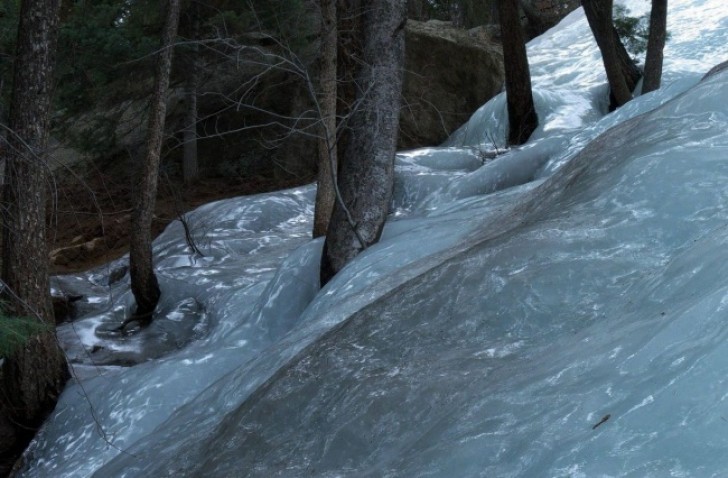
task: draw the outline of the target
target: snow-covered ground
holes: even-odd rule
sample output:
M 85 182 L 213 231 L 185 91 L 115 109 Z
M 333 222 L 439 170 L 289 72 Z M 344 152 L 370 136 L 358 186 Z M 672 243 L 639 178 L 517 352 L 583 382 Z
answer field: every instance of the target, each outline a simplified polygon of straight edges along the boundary
M 484 154 L 504 138 L 505 99 L 500 95 L 485 105 L 444 146 L 399 154 L 394 210 L 380 243 L 361 255 L 321 291 L 317 285 L 321 240 L 310 241 L 313 186 L 201 206 L 189 218 L 204 258 L 189 253 L 179 224 L 172 224 L 154 244 L 163 295 L 160 315 L 149 328 L 125 338 L 109 332 L 132 305 L 127 278 L 108 286 L 109 277 L 124 261 L 80 275 L 55 278 L 54 287 L 85 295 L 82 319 L 58 328 L 81 383 L 70 384 L 27 458 L 26 477 L 434 476 L 541 477 L 647 476 L 719 477 L 728 471 L 728 71 L 699 81 L 712 66 L 728 59 L 728 8 L 723 0 L 670 0 L 664 86 L 605 116 L 607 87 L 600 58 L 580 9 L 528 46 L 541 125 L 528 145 L 483 163 Z M 633 12 L 644 13 L 650 2 L 628 0 Z

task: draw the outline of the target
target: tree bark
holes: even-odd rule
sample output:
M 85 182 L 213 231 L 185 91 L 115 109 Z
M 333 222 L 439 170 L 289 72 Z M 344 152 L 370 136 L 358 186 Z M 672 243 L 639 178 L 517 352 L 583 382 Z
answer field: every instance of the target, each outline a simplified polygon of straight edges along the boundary
M 185 99 L 186 107 L 183 138 L 183 180 L 185 184 L 189 185 L 199 180 L 198 146 L 197 123 L 198 117 L 196 72 L 189 72 L 190 76 L 185 87 Z M 197 67 L 192 66 L 193 69 Z
M 336 0 L 320 0 L 321 18 L 319 84 L 320 91 L 319 108 L 321 119 L 320 137 L 318 141 L 318 185 L 315 205 L 313 237 L 325 236 L 335 201 L 335 193 L 334 184 L 336 180 L 337 158 L 337 147 L 336 143 L 337 123 L 336 115 L 337 99 L 337 23 Z
M 131 218 L 130 245 L 130 266 L 131 288 L 136 301 L 136 309 L 134 315 L 142 325 L 149 322 L 161 295 L 156 275 L 153 268 L 151 227 L 154 214 L 161 149 L 163 140 L 166 110 L 166 99 L 172 62 L 174 40 L 176 36 L 179 18 L 180 6 L 179 0 L 168 0 L 166 18 L 162 38 L 162 43 L 155 72 L 154 91 L 150 106 L 146 143 L 146 151 L 144 162 L 140 165 L 137 180 L 138 188 L 134 198 L 134 206 Z
M 0 401 L 0 476 L 9 470 L 2 467 L 12 463 L 22 451 L 53 407 L 68 377 L 65 359 L 55 339 L 53 314 L 48 277 L 48 257 L 45 232 L 47 171 L 46 160 L 54 57 L 57 37 L 60 0 L 24 0 L 21 5 L 19 30 L 8 127 L 13 131 L 8 134 L 4 152 L 7 182 L 4 193 L 2 277 L 6 286 L 4 290 L 5 312 L 9 317 L 34 317 L 48 326 L 47 330 L 30 338 L 23 348 L 4 360 L 0 374 L 2 378 Z
M 663 52 L 666 40 L 666 27 L 668 0 L 652 0 L 652 8 L 650 18 L 650 26 L 646 57 L 644 78 L 642 94 L 659 89 L 661 83 L 661 79 L 663 62 Z
M 337 152 L 345 151 L 348 143 L 351 129 L 349 122 L 350 113 L 357 98 L 356 80 L 362 66 L 363 47 L 362 28 L 362 17 L 364 10 L 361 0 L 337 0 L 337 117 L 340 123 L 337 127 L 338 142 L 337 140 Z M 336 168 L 340 169 L 343 158 L 337 153 L 338 164 Z
M 520 145 L 526 142 L 538 125 L 538 119 L 533 100 L 529 67 L 524 36 L 520 21 L 518 0 L 499 0 L 499 13 L 503 43 L 506 88 L 509 123 L 508 143 L 514 145 Z
M 628 89 L 633 93 L 642 76 L 642 72 L 635 62 L 633 58 L 628 52 L 617 32 L 616 28 L 613 28 L 613 32 L 614 42 L 621 71 Z
M 191 184 L 199 180 L 197 122 L 198 118 L 198 104 L 197 100 L 200 72 L 199 45 L 195 42 L 199 39 L 200 27 L 199 4 L 194 0 L 190 6 L 188 13 L 190 17 L 190 30 L 189 39 L 193 42 L 187 51 L 188 60 L 185 75 L 185 98 L 186 108 L 183 138 L 183 180 L 185 184 Z
M 338 182 L 343 204 L 337 202 L 326 238 L 321 269 L 321 284 L 325 284 L 361 251 L 379 240 L 388 213 L 392 195 L 394 165 L 400 112 L 404 57 L 404 28 L 406 21 L 406 0 L 373 0 L 367 3 L 362 19 L 364 41 L 361 68 L 357 77 L 357 102 L 349 120 L 351 134 L 343 156 Z
M 589 24 L 601 53 L 613 101 L 610 110 L 623 105 L 632 98 L 632 90 L 628 84 L 624 69 L 624 65 L 618 53 L 618 46 L 621 42 L 615 32 L 612 19 L 613 0 L 581 0 Z

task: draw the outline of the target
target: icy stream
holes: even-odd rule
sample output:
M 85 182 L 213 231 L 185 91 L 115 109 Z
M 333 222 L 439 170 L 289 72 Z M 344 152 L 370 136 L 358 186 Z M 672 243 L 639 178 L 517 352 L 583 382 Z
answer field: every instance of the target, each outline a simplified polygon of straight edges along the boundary
M 699 81 L 712 66 L 728 59 L 728 7 L 723 0 L 670 0 L 664 86 L 605 116 L 606 86 L 600 58 L 580 9 L 528 47 L 541 126 L 527 146 L 484 162 L 484 156 L 504 135 L 504 96 L 489 101 L 444 146 L 399 154 L 394 212 L 380 243 L 363 253 L 322 291 L 317 285 L 321 240 L 310 241 L 314 186 L 208 204 L 191 213 L 190 222 L 205 257 L 196 257 L 185 246 L 180 224 L 172 224 L 155 243 L 155 258 L 164 294 L 159 316 L 149 328 L 123 339 L 108 332 L 132 305 L 127 276 L 109 286 L 109 276 L 123 265 L 123 259 L 83 275 L 56 277 L 53 287 L 85 295 L 82 318 L 58 330 L 82 383 L 69 385 L 29 455 L 24 477 L 232 477 L 236 476 L 467 477 L 719 477 L 728 475 L 728 70 Z M 629 0 L 633 12 L 645 12 L 650 2 Z

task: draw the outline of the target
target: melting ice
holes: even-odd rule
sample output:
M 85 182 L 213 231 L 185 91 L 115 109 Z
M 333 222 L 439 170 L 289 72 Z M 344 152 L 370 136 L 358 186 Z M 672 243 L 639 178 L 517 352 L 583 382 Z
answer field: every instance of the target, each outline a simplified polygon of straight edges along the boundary
M 121 260 L 85 274 L 55 278 L 53 287 L 86 295 L 81 319 L 58 329 L 80 381 L 67 386 L 56 410 L 33 445 L 21 477 L 427 476 L 570 477 L 615 476 L 724 476 L 728 469 L 728 100 L 728 71 L 700 80 L 712 66 L 727 59 L 728 12 L 722 0 L 672 0 L 663 88 L 606 115 L 606 83 L 599 55 L 580 9 L 528 46 L 541 125 L 528 145 L 491 159 L 493 149 L 503 150 L 505 103 L 501 94 L 482 107 L 444 146 L 398 154 L 394 212 L 380 243 L 364 253 L 321 291 L 317 282 L 321 242 L 309 240 L 314 187 L 211 203 L 188 216 L 203 257 L 188 251 L 179 224 L 172 224 L 154 244 L 163 295 L 159 316 L 149 328 L 123 339 L 109 332 L 133 305 L 128 286 Z M 636 14 L 646 11 L 649 1 L 625 1 Z

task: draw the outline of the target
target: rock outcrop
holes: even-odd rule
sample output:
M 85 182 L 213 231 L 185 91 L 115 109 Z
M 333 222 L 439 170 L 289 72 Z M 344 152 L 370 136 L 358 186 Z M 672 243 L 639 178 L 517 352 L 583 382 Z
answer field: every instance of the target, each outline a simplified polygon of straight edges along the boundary
M 491 40 L 485 28 L 466 30 L 456 28 L 449 22 L 434 20 L 423 22 L 409 20 L 406 31 L 406 69 L 404 85 L 399 144 L 402 149 L 438 144 L 445 140 L 449 134 L 466 121 L 476 109 L 500 91 L 504 78 L 503 58 L 500 46 Z

